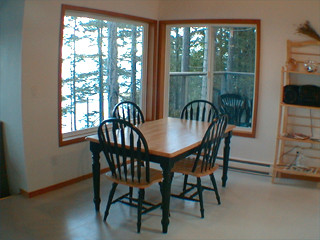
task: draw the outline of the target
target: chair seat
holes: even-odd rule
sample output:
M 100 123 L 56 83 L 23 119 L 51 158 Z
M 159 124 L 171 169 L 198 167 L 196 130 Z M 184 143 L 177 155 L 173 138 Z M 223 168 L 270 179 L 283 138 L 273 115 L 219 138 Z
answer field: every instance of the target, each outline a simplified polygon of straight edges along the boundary
M 140 182 L 138 182 L 137 175 L 135 172 L 135 176 L 132 182 L 132 176 L 128 171 L 127 175 L 127 179 L 126 181 L 124 177 L 125 175 L 122 169 L 121 173 L 122 178 L 121 180 L 118 176 L 117 178 L 113 176 L 111 171 L 107 172 L 105 175 L 108 179 L 118 184 L 126 185 L 127 186 L 136 188 L 143 189 L 147 188 L 155 183 L 158 183 L 162 181 L 163 176 L 161 171 L 156 169 L 150 168 L 150 180 L 148 183 L 145 179 L 145 177 L 142 178 Z M 145 169 L 143 166 L 141 170 L 141 176 L 145 176 Z M 130 167 L 129 165 L 128 168 Z
M 188 157 L 184 159 L 175 163 L 175 164 L 171 171 L 173 172 L 180 173 L 197 177 L 200 177 L 209 175 L 216 171 L 219 167 L 217 164 L 213 165 L 215 166 L 211 168 L 201 172 L 201 170 L 202 160 L 199 160 L 195 171 L 192 171 L 195 159 L 194 157 Z

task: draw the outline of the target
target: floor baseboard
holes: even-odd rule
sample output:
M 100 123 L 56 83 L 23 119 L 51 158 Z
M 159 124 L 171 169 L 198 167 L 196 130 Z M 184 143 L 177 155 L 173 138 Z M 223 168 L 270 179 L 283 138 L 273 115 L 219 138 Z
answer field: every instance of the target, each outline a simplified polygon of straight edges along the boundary
M 245 160 L 230 158 L 229 163 L 229 170 L 259 175 L 270 176 L 271 174 L 271 164 L 268 164 L 264 163 Z M 24 196 L 30 198 L 46 193 L 52 191 L 62 188 L 87 179 L 92 177 L 92 173 L 90 173 L 85 175 L 63 182 L 44 188 L 37 190 L 29 192 L 26 191 L 22 189 L 20 189 L 20 193 Z M 101 170 L 101 173 L 104 173 L 108 171 L 108 168 L 106 168 Z M 218 157 L 218 160 L 222 160 L 222 157 Z M 222 166 L 222 161 L 218 163 Z
M 31 198 L 45 193 L 59 189 L 73 184 L 87 179 L 92 177 L 92 173 L 90 173 L 73 179 L 68 180 L 64 182 L 59 183 L 54 185 L 48 186 L 48 187 L 33 191 L 29 192 L 25 191 L 26 190 L 20 189 L 21 196 L 22 195 L 26 197 Z M 101 173 L 104 173 L 108 171 L 108 168 L 106 168 L 101 170 Z

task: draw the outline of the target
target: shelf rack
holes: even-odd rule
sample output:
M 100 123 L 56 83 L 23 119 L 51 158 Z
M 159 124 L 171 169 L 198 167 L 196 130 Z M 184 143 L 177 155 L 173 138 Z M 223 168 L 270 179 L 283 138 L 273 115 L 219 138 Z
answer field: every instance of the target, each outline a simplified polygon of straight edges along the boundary
M 315 181 L 320 181 L 320 141 L 311 138 L 303 139 L 299 139 L 292 137 L 288 137 L 289 132 L 293 136 L 294 131 L 309 131 L 313 132 L 314 129 L 320 129 L 320 107 L 316 106 L 309 106 L 283 103 L 284 96 L 283 87 L 291 84 L 298 85 L 296 78 L 300 79 L 300 85 L 309 84 L 305 83 L 305 79 L 311 78 L 315 81 L 314 85 L 320 86 L 320 64 L 317 71 L 310 73 L 305 70 L 303 65 L 306 60 L 313 60 L 320 63 L 320 41 L 309 41 L 295 42 L 287 40 L 287 62 L 281 71 L 281 86 L 279 110 L 278 126 L 276 142 L 276 147 L 272 178 L 273 184 L 277 178 L 292 178 Z M 310 164 L 302 166 L 295 165 L 300 151 L 307 152 L 302 156 L 308 159 L 314 163 L 314 167 Z M 319 116 L 315 117 L 311 117 L 311 112 L 316 112 Z M 310 116 L 305 113 L 306 110 L 310 112 Z M 309 121 L 309 124 L 303 123 L 303 121 Z M 292 62 L 294 62 L 294 66 L 291 66 Z M 314 125 L 313 121 L 317 122 Z

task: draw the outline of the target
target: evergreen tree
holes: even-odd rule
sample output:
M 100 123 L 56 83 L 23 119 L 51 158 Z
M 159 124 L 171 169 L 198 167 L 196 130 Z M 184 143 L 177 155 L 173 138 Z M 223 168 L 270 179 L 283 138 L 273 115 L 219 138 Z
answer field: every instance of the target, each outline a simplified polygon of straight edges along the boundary
M 139 102 L 141 92 L 143 31 L 144 27 L 137 25 L 114 22 L 101 19 L 96 19 L 84 17 L 66 16 L 65 19 L 63 47 L 62 78 L 62 91 L 61 95 L 62 103 L 62 116 L 63 132 L 73 131 L 96 126 L 105 118 L 110 116 L 114 107 L 119 101 L 128 100 L 135 102 Z M 108 111 L 108 116 L 104 111 Z
M 118 57 L 117 36 L 117 27 L 115 22 L 108 22 L 108 40 L 107 38 L 108 46 L 107 71 L 107 83 L 108 105 L 108 111 L 110 116 L 112 112 L 114 107 L 118 102 L 119 94 L 118 72 L 117 69 Z

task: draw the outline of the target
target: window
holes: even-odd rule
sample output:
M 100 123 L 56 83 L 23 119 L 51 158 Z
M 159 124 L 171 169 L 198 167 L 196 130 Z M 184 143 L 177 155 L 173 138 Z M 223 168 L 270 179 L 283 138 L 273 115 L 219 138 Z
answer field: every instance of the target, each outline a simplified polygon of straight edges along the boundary
M 200 99 L 205 99 L 213 102 L 220 111 L 228 114 L 229 118 L 229 123 L 237 126 L 234 134 L 243 136 L 254 137 L 255 133 L 255 127 L 258 86 L 259 64 L 259 52 L 260 20 L 220 20 L 209 21 L 202 20 L 194 23 L 192 19 L 187 21 L 168 21 L 160 22 L 160 43 L 162 51 L 159 59 L 165 59 L 160 64 L 160 71 L 164 71 L 163 79 L 164 85 L 158 87 L 164 91 L 158 94 L 163 96 L 163 110 L 162 114 L 172 117 L 179 117 L 181 110 L 185 104 L 193 100 Z M 231 106 L 230 103 L 237 102 L 238 106 Z
M 146 70 L 148 42 L 148 36 L 149 27 L 153 22 L 138 18 L 119 14 L 63 5 L 61 29 L 60 86 L 59 93 L 60 97 L 59 106 L 60 146 L 76 139 L 83 140 L 83 135 L 94 131 L 101 121 L 111 116 L 113 108 L 117 103 L 127 100 L 137 103 L 145 111 L 146 87 Z

